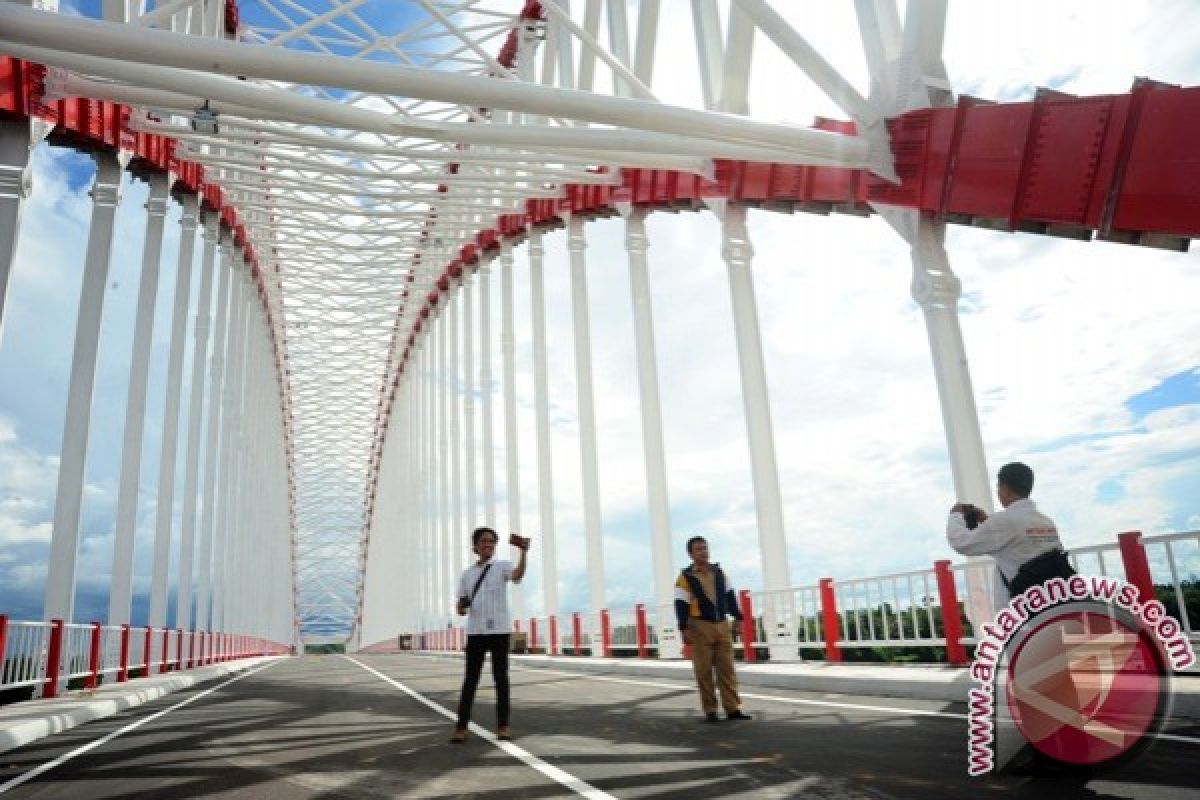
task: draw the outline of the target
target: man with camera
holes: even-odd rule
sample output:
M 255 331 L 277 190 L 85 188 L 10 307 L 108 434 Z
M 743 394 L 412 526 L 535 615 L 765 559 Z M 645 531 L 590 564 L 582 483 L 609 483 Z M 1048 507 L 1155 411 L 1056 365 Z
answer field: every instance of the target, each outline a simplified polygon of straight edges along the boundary
M 693 563 L 681 571 L 675 587 L 675 605 L 677 621 L 685 644 L 691 645 L 694 670 L 706 722 L 718 722 L 716 689 L 719 688 L 721 703 L 729 720 L 750 720 L 750 716 L 742 712 L 737 679 L 734 669 L 732 632 L 726 616 L 731 616 L 740 621 L 742 617 L 735 594 L 719 564 L 711 563 L 708 545 L 704 537 L 694 536 L 685 545 Z
M 1053 577 L 1067 577 L 1074 574 L 1063 551 L 1055 524 L 1049 517 L 1039 512 L 1030 497 L 1034 482 L 1034 474 L 1031 468 L 1019 461 L 1002 466 L 997 476 L 997 496 L 1004 510 L 992 515 L 968 503 L 956 503 L 950 511 L 946 531 L 947 541 L 954 550 L 963 555 L 991 555 L 995 559 L 1000 581 L 993 594 L 997 607 L 1005 605 L 1010 598 Z
M 461 616 L 467 616 L 467 631 L 465 676 L 460 695 L 456 727 L 450 741 L 458 744 L 466 741 L 472 706 L 486 655 L 490 652 L 496 693 L 497 739 L 509 741 L 510 687 L 508 673 L 508 658 L 512 623 L 508 609 L 507 582 L 519 583 L 524 576 L 530 539 L 512 533 L 509 543 L 519 549 L 519 557 L 515 567 L 511 561 L 494 559 L 499 536 L 489 527 L 478 527 L 472 533 L 472 548 L 479 560 L 464 570 L 458 584 L 456 611 Z

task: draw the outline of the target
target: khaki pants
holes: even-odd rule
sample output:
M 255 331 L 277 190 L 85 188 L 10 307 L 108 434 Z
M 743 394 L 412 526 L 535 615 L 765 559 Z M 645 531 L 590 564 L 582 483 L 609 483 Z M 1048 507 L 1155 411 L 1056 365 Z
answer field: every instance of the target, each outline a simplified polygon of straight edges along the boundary
M 704 713 L 715 713 L 717 709 L 717 699 L 714 687 L 714 669 L 716 674 L 716 683 L 721 695 L 721 704 L 727 713 L 739 710 L 741 706 L 736 675 L 734 669 L 732 634 L 727 620 L 715 623 L 700 619 L 693 618 L 688 620 L 688 626 L 692 639 L 692 660 Z

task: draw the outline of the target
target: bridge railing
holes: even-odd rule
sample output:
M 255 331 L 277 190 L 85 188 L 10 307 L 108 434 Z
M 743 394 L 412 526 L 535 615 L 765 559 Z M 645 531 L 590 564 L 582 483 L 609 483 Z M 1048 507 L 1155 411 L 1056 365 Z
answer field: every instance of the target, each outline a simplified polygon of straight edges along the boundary
M 840 624 L 840 647 L 936 646 L 944 645 L 946 639 L 938 634 L 934 611 L 939 607 L 936 569 L 923 569 L 866 578 L 837 581 L 833 583 Z
M 102 684 L 126 682 L 132 678 L 190 669 L 218 662 L 264 655 L 278 655 L 291 651 L 288 646 L 255 637 L 210 632 L 155 628 L 132 628 L 128 625 L 66 624 L 58 620 L 47 622 L 13 621 L 0 614 L 0 691 L 33 688 L 33 696 L 56 697 L 69 687 L 93 690 Z
M 739 602 L 747 622 L 737 626 L 735 647 L 748 662 L 767 658 L 812 657 L 822 651 L 826 661 L 843 661 L 850 652 L 882 647 L 888 652 L 871 657 L 895 657 L 905 660 L 942 660 L 959 666 L 968 663 L 968 648 L 977 642 L 967 612 L 968 574 L 976 570 L 983 590 L 992 597 L 997 576 L 992 564 L 943 560 L 929 568 L 851 579 L 823 578 L 818 584 L 771 591 L 741 592 Z M 1136 532 L 1121 533 L 1115 542 L 1073 548 L 1068 555 L 1079 574 L 1123 578 L 1138 587 L 1144 597 L 1157 597 L 1193 643 L 1200 639 L 1200 530 L 1146 537 Z M 538 653 L 651 658 L 659 655 L 657 629 L 674 625 L 673 608 L 639 604 L 631 608 L 606 609 L 596 614 L 565 614 L 555 620 L 546 617 L 525 619 L 530 647 Z M 584 645 L 574 647 L 574 624 L 579 618 Z M 558 635 L 551 643 L 551 629 Z
M 1200 563 L 1200 530 L 1145 537 L 1141 540 L 1150 567 L 1152 580 L 1159 576 L 1165 579 L 1169 592 L 1165 602 L 1168 611 L 1178 620 L 1192 642 L 1200 642 L 1200 604 L 1194 601 L 1189 611 L 1188 597 L 1183 588 L 1183 563 Z M 1192 586 L 1193 594 L 1200 593 L 1200 589 Z M 1194 576 L 1191 583 L 1196 584 Z

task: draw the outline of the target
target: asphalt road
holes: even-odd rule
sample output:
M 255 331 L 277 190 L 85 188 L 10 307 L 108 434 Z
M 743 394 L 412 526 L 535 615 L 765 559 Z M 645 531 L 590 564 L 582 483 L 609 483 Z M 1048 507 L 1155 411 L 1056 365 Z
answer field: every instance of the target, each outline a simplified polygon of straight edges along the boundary
M 1159 740 L 1137 761 L 1099 779 L 1050 781 L 1013 777 L 968 778 L 966 771 L 964 706 L 775 690 L 747 690 L 746 707 L 757 719 L 747 722 L 702 723 L 693 687 L 685 682 L 604 677 L 533 669 L 513 670 L 513 744 L 498 743 L 487 733 L 495 721 L 488 670 L 476 701 L 474 720 L 482 725 L 463 746 L 447 744 L 461 673 L 461 660 L 396 655 L 355 657 L 319 656 L 283 660 L 228 682 L 202 686 L 0 755 L 0 793 L 6 798 L 326 798 L 437 797 L 539 798 L 580 796 L 633 798 L 706 797 L 918 798 L 983 797 L 1200 798 L 1200 727 L 1173 729 L 1183 740 Z

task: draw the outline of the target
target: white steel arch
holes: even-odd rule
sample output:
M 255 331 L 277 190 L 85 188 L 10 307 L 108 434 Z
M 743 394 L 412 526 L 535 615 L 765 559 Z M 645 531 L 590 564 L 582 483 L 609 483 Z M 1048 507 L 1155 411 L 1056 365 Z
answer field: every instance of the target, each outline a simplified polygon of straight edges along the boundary
M 513 420 L 511 297 L 514 238 L 484 251 L 477 235 L 537 198 L 561 198 L 566 187 L 619 183 L 618 168 L 655 167 L 711 177 L 718 158 L 869 169 L 886 178 L 895 177 L 884 118 L 900 111 L 944 102 L 948 95 L 940 53 L 944 1 L 909 2 L 903 24 L 892 0 L 856 3 L 874 91 L 865 98 L 764 0 L 656 2 L 537 0 L 287 0 L 174 0 L 129 13 L 128 4 L 106 4 L 107 19 L 94 21 L 0 3 L 0 52 L 50 65 L 50 94 L 117 101 L 134 107 L 130 129 L 169 136 L 177 142 L 176 157 L 200 164 L 243 224 L 245 244 L 258 256 L 261 282 L 234 278 L 223 354 L 214 352 L 208 419 L 205 480 L 191 472 L 187 526 L 200 519 L 203 548 L 214 548 L 201 571 L 199 625 L 239 618 L 221 594 L 256 595 L 244 561 L 255 545 L 230 520 L 259 520 L 254 504 L 257 459 L 243 448 L 277 426 L 286 441 L 287 484 L 292 532 L 296 616 L 306 635 L 355 637 L 361 644 L 443 620 L 463 540 L 460 488 L 483 486 L 483 509 L 467 508 L 481 522 L 494 517 L 493 356 L 503 356 L 507 509 L 513 523 L 520 519 L 519 444 Z M 743 207 L 709 205 L 723 217 L 768 590 L 787 586 L 786 547 L 756 321 Z M 748 109 L 747 89 L 753 44 L 763 34 L 858 124 L 857 136 L 769 121 Z M 979 436 L 953 303 L 927 307 L 959 496 L 987 503 L 982 448 L 953 446 Z M 704 108 L 686 108 L 657 101 L 653 77 L 656 43 L 687 24 L 695 34 Z M 913 247 L 915 275 L 940 280 L 941 289 L 914 288 L 914 296 L 944 298 L 953 278 L 936 230 L 910 212 L 880 209 Z M 669 597 L 668 516 L 660 431 L 646 430 L 657 603 Z M 649 307 L 639 317 L 639 366 L 644 403 L 657 404 Z M 600 564 L 592 431 L 584 453 L 591 558 Z M 628 209 L 635 294 L 645 280 L 644 210 Z M 492 346 L 489 262 L 499 254 L 504 323 L 499 349 Z M 416 585 L 391 578 L 402 553 L 422 566 Z M 257 377 L 274 362 L 283 398 L 274 405 Z M 479 387 L 482 419 L 477 441 L 470 397 L 460 410 L 463 388 Z M 582 222 L 571 218 L 576 279 L 582 278 Z M 549 466 L 540 479 L 544 518 L 554 514 Z M 480 284 L 479 306 L 453 299 L 472 281 Z M 200 408 L 189 427 L 189 453 L 200 448 Z M 156 610 L 165 613 L 165 567 L 156 584 Z M 196 365 L 192 393 L 198 406 L 205 372 Z M 545 401 L 545 367 L 538 364 L 537 403 Z M 578 403 L 589 417 L 585 363 Z M 550 460 L 543 430 L 538 441 L 539 464 Z M 661 621 L 664 647 L 675 641 L 668 620 Z M 578 353 L 585 361 L 588 346 L 583 318 Z M 648 427 L 662 415 L 658 408 L 643 408 Z M 222 233 L 212 221 L 207 247 Z M 528 244 L 540 260 L 537 230 Z M 581 283 L 577 313 L 587 315 Z

